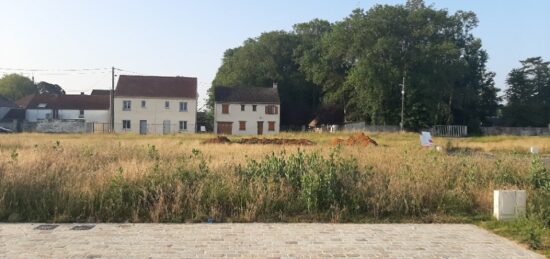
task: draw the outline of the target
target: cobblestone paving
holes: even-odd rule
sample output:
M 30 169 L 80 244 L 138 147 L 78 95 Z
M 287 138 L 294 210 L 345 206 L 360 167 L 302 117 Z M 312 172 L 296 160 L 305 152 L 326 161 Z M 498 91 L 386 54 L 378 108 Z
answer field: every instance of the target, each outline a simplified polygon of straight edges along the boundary
M 210 258 L 224 257 L 229 258 L 314 258 L 337 257 L 376 258 L 541 258 L 543 257 L 525 249 L 512 242 L 472 225 L 451 224 L 269 224 L 253 223 L 255 224 L 99 224 L 88 230 L 71 230 L 76 224 L 62 224 L 51 230 L 42 230 L 34 229 L 40 224 L 0 224 L 0 257 L 5 258 L 61 257 L 82 258 Z

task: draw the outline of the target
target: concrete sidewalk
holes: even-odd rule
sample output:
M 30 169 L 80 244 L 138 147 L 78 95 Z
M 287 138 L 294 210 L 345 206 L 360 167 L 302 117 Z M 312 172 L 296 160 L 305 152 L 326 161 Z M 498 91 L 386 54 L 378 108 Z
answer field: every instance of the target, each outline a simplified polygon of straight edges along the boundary
M 336 257 L 378 258 L 543 258 L 542 256 L 523 248 L 512 242 L 472 225 L 458 224 L 270 224 L 255 223 L 251 224 L 99 224 L 93 225 L 61 224 L 54 228 L 38 224 L 0 224 L 0 258 L 31 258 L 35 257 L 66 258 L 202 258 L 236 257 L 245 258 L 313 258 Z

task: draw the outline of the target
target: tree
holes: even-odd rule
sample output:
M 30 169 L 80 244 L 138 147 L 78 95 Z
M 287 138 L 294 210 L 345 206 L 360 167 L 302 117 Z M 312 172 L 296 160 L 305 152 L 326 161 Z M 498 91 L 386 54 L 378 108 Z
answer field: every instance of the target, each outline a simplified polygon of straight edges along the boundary
M 246 86 L 270 85 L 271 80 L 281 82 L 282 124 L 303 120 L 290 120 L 293 111 L 307 111 L 310 117 L 318 107 L 327 105 L 343 108 L 347 121 L 365 121 L 371 124 L 399 124 L 401 109 L 401 81 L 405 78 L 405 127 L 414 130 L 429 127 L 435 124 L 466 124 L 474 131 L 491 116 L 495 115 L 499 102 L 498 89 L 494 87 L 494 74 L 485 68 L 488 57 L 480 41 L 472 33 L 478 22 L 475 13 L 459 11 L 453 14 L 425 5 L 423 0 L 410 0 L 404 5 L 377 5 L 367 11 L 358 8 L 342 21 L 331 23 L 317 19 L 304 23 L 296 24 L 290 32 L 276 31 L 262 34 L 259 38 L 247 40 L 242 46 L 226 51 L 213 85 Z
M 267 33 L 263 33 L 260 37 L 246 40 L 242 46 L 227 50 L 224 54 L 222 65 L 219 69 L 209 91 L 210 99 L 208 103 L 211 110 L 213 106 L 213 92 L 216 86 L 241 87 L 272 87 L 274 82 L 278 82 L 278 89 L 281 101 L 281 125 L 305 125 L 311 117 L 318 102 L 316 98 L 318 88 L 306 80 L 305 76 L 299 70 L 294 60 L 294 52 L 300 41 L 299 37 L 294 34 L 282 31 L 276 31 Z
M 65 91 L 58 85 L 45 82 L 42 81 L 37 84 L 36 85 L 37 90 L 38 94 L 42 95 L 46 94 L 57 95 L 64 95 L 65 93 Z
M 32 80 L 24 76 L 16 74 L 9 74 L 4 76 L 0 80 L 0 95 L 1 95 L 13 101 L 15 101 L 23 97 L 28 95 L 37 93 L 37 90 Z
M 511 126 L 547 126 L 550 122 L 550 62 L 546 62 L 540 57 L 534 57 L 521 61 L 522 67 L 514 69 L 508 74 L 507 82 L 508 88 L 505 93 L 507 103 L 503 111 L 503 118 L 506 123 Z

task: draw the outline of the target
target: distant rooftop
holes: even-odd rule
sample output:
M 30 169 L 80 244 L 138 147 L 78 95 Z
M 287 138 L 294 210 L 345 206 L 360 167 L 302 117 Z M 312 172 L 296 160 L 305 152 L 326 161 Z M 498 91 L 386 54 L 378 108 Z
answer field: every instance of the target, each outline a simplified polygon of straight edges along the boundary
M 278 93 L 277 88 L 267 87 L 214 87 L 215 95 L 215 102 L 230 102 L 241 103 L 280 103 L 279 97 Z
M 134 97 L 149 97 L 182 98 L 190 98 L 194 99 L 197 98 L 197 78 L 187 77 L 172 77 L 150 76 L 140 76 L 120 75 L 115 92 L 115 96 Z

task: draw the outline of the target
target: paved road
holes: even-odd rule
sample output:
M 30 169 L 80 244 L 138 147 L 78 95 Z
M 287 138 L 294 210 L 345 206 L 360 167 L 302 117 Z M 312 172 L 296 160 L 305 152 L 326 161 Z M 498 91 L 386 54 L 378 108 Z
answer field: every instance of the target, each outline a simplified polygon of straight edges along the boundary
M 512 242 L 472 225 L 419 224 L 258 224 L 99 224 L 88 230 L 71 230 L 76 224 L 62 224 L 52 230 L 39 230 L 35 228 L 40 224 L 0 224 L 0 258 L 30 258 L 35 257 L 110 258 L 114 257 L 133 258 L 215 258 L 219 257 L 262 258 L 315 258 L 330 257 L 391 258 L 543 258 L 538 255 L 519 246 Z

